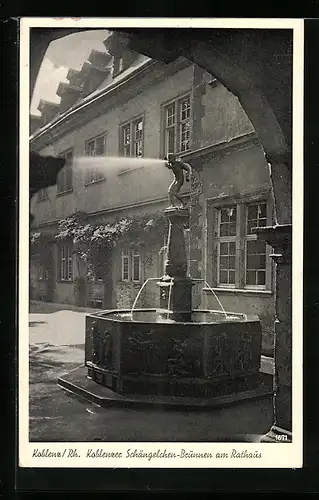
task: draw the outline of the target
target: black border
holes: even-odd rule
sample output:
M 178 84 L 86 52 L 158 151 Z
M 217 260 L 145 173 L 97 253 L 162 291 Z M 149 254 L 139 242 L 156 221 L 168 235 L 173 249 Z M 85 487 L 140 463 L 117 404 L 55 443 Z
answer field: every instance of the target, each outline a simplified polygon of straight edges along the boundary
M 16 457 L 15 413 L 16 373 L 14 362 L 16 339 L 16 296 L 17 216 L 18 212 L 17 179 L 17 142 L 18 120 L 17 116 L 18 104 L 18 52 L 17 19 L 2 19 L 1 41 L 2 57 L 2 79 L 3 119 L 5 126 L 5 139 L 3 143 L 3 153 L 6 158 L 1 176 L 6 175 L 7 184 L 3 198 L 4 206 L 3 222 L 9 222 L 9 231 L 5 231 L 7 255 L 3 256 L 4 273 L 2 282 L 5 286 L 2 302 L 4 317 L 1 330 L 1 339 L 4 343 L 4 376 L 2 380 L 7 390 L 6 411 L 6 425 L 0 429 L 4 432 L 5 456 L 1 489 L 3 485 L 10 496 L 17 488 L 19 492 L 98 491 L 110 492 L 121 491 L 178 491 L 191 492 L 210 491 L 214 493 L 223 492 L 270 492 L 313 493 L 318 491 L 318 463 L 319 447 L 316 405 L 318 364 L 316 355 L 318 324 L 315 316 L 319 308 L 317 275 L 318 262 L 316 242 L 318 182 L 319 162 L 319 101 L 318 97 L 319 81 L 319 19 L 305 20 L 305 194 L 304 319 L 304 389 L 305 393 L 304 448 L 304 468 L 295 470 L 277 469 L 170 469 L 16 469 Z
M 16 358 L 17 320 L 17 291 L 18 207 L 18 153 L 17 149 L 18 131 L 18 87 L 17 83 L 19 50 L 18 39 L 18 22 L 14 19 L 1 19 L 1 27 L 0 31 L 1 41 L 1 97 L 2 137 L 1 188 L 4 184 L 1 199 L 3 216 L 3 228 L 1 260 L 3 264 L 1 281 L 3 286 L 2 299 L 2 316 L 0 328 L 1 332 L 0 338 L 2 343 L 1 351 L 4 355 L 0 364 L 2 372 L 1 385 L 2 392 L 1 405 L 5 418 L 5 422 L 1 427 L 4 447 L 2 457 L 0 461 L 0 491 L 11 492 L 14 486 L 16 469 L 16 443 L 15 439 L 16 419 L 16 373 L 17 367 Z
M 318 311 L 319 307 L 318 284 L 319 265 L 316 247 L 318 239 L 318 225 L 315 220 L 316 216 L 315 212 L 318 198 L 319 168 L 319 125 L 318 121 L 319 113 L 318 91 L 319 87 L 319 19 L 305 20 L 305 50 L 304 73 L 304 330 L 303 334 L 304 346 L 304 465 L 317 474 L 317 491 L 319 480 L 319 448 L 318 425 L 315 418 L 317 411 L 317 390 L 315 382 L 317 369 L 318 343 Z

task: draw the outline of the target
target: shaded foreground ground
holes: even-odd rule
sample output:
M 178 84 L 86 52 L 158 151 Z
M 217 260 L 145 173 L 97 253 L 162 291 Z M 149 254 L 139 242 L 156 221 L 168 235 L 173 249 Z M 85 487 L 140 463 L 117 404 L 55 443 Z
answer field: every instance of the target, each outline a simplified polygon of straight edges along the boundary
M 258 441 L 261 434 L 266 433 L 272 425 L 273 418 L 272 401 L 270 397 L 236 404 L 230 407 L 211 410 L 206 412 L 200 411 L 173 411 L 149 409 L 128 409 L 112 408 L 104 409 L 78 399 L 63 391 L 57 384 L 57 378 L 84 363 L 85 311 L 63 309 L 59 306 L 40 304 L 31 304 L 29 321 L 30 359 L 30 381 L 29 408 L 30 413 L 29 432 L 29 441 L 68 441 L 72 442 L 95 441 L 125 442 L 129 441 L 142 442 L 148 441 L 183 442 L 200 441 L 204 442 L 215 441 Z

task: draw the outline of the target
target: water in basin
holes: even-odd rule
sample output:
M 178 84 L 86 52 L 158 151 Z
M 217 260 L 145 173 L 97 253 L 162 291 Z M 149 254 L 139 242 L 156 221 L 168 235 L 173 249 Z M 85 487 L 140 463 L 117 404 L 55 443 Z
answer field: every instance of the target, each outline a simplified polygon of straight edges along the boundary
M 175 323 L 175 321 L 164 316 L 168 315 L 166 310 L 134 310 L 133 314 L 129 311 L 108 312 L 102 315 L 110 319 L 128 322 L 151 323 Z M 232 313 L 225 315 L 223 312 L 207 310 L 193 310 L 191 317 L 191 323 L 210 323 L 233 322 L 247 321 L 247 318 L 245 314 L 236 314 Z

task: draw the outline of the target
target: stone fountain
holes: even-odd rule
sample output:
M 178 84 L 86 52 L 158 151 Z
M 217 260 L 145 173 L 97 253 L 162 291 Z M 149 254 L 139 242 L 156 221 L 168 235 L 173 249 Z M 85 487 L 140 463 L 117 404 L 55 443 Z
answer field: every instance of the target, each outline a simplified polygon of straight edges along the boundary
M 101 311 L 86 316 L 85 365 L 58 380 L 61 387 L 102 406 L 115 405 L 123 406 L 136 405 L 166 406 L 170 408 L 205 408 L 228 404 L 245 399 L 269 395 L 272 391 L 272 378 L 260 373 L 261 341 L 261 324 L 257 316 L 249 317 L 243 314 L 206 310 L 192 310 L 192 289 L 194 282 L 187 274 L 187 257 L 183 230 L 189 225 L 190 210 L 184 206 L 171 206 L 164 211 L 169 221 L 169 230 L 165 274 L 158 282 L 160 298 L 160 309 L 111 310 Z

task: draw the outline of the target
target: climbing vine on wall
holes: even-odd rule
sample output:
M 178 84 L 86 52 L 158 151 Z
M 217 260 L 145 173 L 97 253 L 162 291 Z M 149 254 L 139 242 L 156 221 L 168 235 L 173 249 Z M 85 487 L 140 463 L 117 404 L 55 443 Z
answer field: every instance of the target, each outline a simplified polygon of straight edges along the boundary
M 79 212 L 59 221 L 58 234 L 54 237 L 58 241 L 69 241 L 73 243 L 75 253 L 88 265 L 88 273 L 99 269 L 107 259 L 107 255 L 119 242 L 136 246 L 141 245 L 152 244 L 152 242 L 161 241 L 167 229 L 167 222 L 163 213 L 156 213 L 151 216 L 148 214 L 140 214 L 133 217 L 126 217 L 115 221 L 111 223 L 99 224 L 93 224 L 88 222 L 85 214 Z
M 29 237 L 30 251 L 30 255 L 34 256 L 35 255 L 40 255 L 45 262 L 46 259 L 49 252 L 50 246 L 52 242 L 52 235 L 44 231 L 31 231 Z
M 40 232 L 32 232 L 30 235 L 30 241 L 31 245 L 35 245 L 39 243 L 41 239 L 42 233 Z

